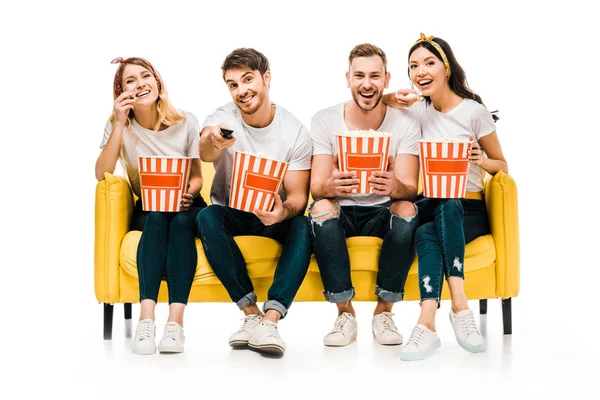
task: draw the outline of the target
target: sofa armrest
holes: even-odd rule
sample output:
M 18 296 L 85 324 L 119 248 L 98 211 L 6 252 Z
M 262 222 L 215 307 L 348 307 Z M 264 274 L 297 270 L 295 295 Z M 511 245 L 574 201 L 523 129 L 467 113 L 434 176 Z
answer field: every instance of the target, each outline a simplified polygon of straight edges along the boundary
M 485 186 L 485 197 L 491 233 L 494 240 L 496 252 L 496 294 L 503 299 L 518 296 L 520 284 L 520 251 L 518 209 L 517 188 L 514 179 L 509 175 L 500 171 L 492 177 L 488 177 Z
M 119 296 L 119 259 L 121 243 L 124 236 L 128 232 L 133 211 L 133 197 L 131 189 L 125 178 L 118 177 L 110 173 L 104 173 L 105 179 L 99 182 L 96 187 L 95 210 L 95 225 L 94 274 L 96 298 L 99 302 L 110 303 L 118 302 Z

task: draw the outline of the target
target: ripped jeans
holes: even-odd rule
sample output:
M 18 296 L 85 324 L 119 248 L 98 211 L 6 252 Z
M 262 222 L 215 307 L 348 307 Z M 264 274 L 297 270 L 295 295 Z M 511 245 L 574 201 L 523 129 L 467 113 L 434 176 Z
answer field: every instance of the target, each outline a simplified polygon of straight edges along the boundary
M 316 258 L 325 290 L 324 295 L 328 302 L 335 303 L 347 302 L 354 297 L 354 288 L 351 279 L 350 262 L 346 238 L 356 236 L 375 236 L 383 239 L 378 266 L 377 285 L 375 293 L 381 300 L 395 302 L 402 300 L 407 276 L 414 257 L 414 236 L 418 223 L 418 216 L 403 218 L 392 214 L 386 206 L 340 206 L 339 215 L 323 220 L 315 220 L 309 212 L 311 227 L 311 237 Z
M 489 226 L 485 202 L 481 200 L 421 198 L 415 203 L 419 209 L 420 225 L 416 232 L 415 246 L 418 257 L 419 287 L 421 300 L 440 300 L 444 276 L 447 278 L 451 276 L 459 277 L 464 279 L 464 262 L 465 244 L 480 236 L 489 233 Z

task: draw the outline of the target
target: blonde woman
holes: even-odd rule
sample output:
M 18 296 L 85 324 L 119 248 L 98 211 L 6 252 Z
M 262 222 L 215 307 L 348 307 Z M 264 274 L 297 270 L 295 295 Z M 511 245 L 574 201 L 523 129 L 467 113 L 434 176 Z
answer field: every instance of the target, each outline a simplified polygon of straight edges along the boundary
M 141 199 L 138 165 L 138 156 L 172 156 L 193 157 L 189 184 L 181 202 L 182 212 L 143 212 L 140 199 L 136 204 L 131 224 L 132 230 L 143 230 L 138 247 L 137 258 L 141 309 L 139 321 L 131 350 L 136 354 L 152 354 L 156 352 L 155 333 L 155 311 L 161 279 L 166 278 L 169 296 L 169 315 L 163 336 L 158 346 L 160 352 L 182 352 L 184 348 L 183 318 L 197 264 L 197 252 L 195 244 L 197 213 L 206 205 L 200 194 L 202 183 L 201 165 L 199 157 L 199 124 L 194 114 L 177 111 L 169 101 L 164 83 L 156 70 L 147 60 L 140 58 L 117 59 L 112 62 L 119 65 L 113 83 L 113 112 L 106 126 L 101 146 L 102 150 L 96 162 L 95 174 L 99 181 L 104 179 L 104 173 L 114 171 L 117 161 L 121 162 L 131 184 L 134 193 Z

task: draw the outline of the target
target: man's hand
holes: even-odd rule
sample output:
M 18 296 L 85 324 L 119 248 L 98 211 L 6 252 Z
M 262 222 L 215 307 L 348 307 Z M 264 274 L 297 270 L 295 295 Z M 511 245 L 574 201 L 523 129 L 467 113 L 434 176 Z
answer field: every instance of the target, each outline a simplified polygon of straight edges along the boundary
M 347 196 L 352 194 L 353 190 L 357 190 L 360 180 L 356 178 L 356 172 L 340 172 L 338 168 L 338 156 L 336 153 L 333 158 L 333 168 L 331 176 L 328 180 L 324 182 L 327 192 L 331 193 L 335 196 Z
M 398 186 L 398 182 L 395 176 L 394 171 L 373 171 L 371 175 L 368 179 L 373 192 L 378 195 L 385 196 L 390 196 L 390 194 L 396 192 Z
M 398 181 L 395 175 L 395 161 L 394 157 L 389 156 L 388 171 L 373 171 L 371 175 L 368 179 L 370 185 L 374 194 L 385 196 L 389 196 L 397 191 L 398 187 Z
M 208 132 L 210 141 L 215 148 L 219 150 L 226 149 L 232 147 L 236 140 L 235 136 L 227 139 L 222 136 L 220 128 L 224 128 L 227 129 L 227 126 L 224 124 L 220 124 L 217 126 L 212 126 Z
M 274 206 L 272 211 L 268 212 L 255 209 L 254 213 L 261 221 L 265 226 L 270 226 L 276 224 L 285 220 L 286 216 L 286 211 L 283 206 L 280 195 L 276 193 L 274 195 L 275 201 Z

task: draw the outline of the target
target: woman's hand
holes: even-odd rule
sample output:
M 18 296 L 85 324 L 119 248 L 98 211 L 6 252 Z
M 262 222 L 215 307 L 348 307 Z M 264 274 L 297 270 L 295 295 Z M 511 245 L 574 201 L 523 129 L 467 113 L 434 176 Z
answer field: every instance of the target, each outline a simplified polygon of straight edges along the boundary
M 194 198 L 193 198 L 192 194 L 186 193 L 184 193 L 181 202 L 181 211 L 189 211 L 193 203 Z
M 469 160 L 472 164 L 480 166 L 483 162 L 484 158 L 484 155 L 482 150 L 478 142 L 474 141 L 473 141 L 470 149 L 468 153 Z
M 125 125 L 129 112 L 129 110 L 133 110 L 135 102 L 135 91 L 128 91 L 124 92 L 115 99 L 113 107 L 116 117 L 115 123 Z

